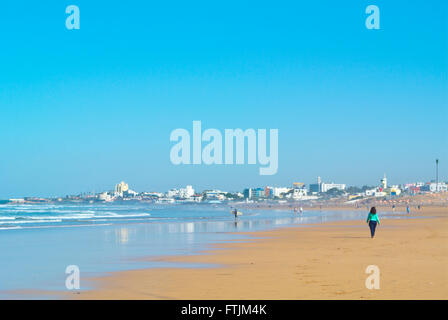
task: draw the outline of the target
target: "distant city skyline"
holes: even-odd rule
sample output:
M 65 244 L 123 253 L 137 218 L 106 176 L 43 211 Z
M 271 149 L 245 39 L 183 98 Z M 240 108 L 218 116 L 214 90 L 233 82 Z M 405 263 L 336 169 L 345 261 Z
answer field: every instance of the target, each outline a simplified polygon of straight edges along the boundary
M 31 197 L 56 198 L 58 197 L 71 196 L 85 194 L 98 194 L 104 192 L 110 192 L 121 193 L 124 191 L 128 191 L 140 193 L 143 192 L 154 192 L 165 193 L 171 190 L 186 187 L 193 187 L 198 192 L 202 192 L 206 190 L 219 190 L 225 192 L 243 192 L 245 188 L 270 187 L 287 187 L 291 188 L 297 184 L 303 184 L 307 189 L 311 189 L 313 184 L 325 184 L 328 186 L 321 192 L 326 192 L 330 188 L 334 186 L 343 185 L 344 189 L 351 187 L 362 187 L 366 186 L 371 187 L 376 187 L 384 185 L 385 181 L 389 181 L 389 185 L 398 185 L 403 186 L 407 184 L 418 183 L 423 183 L 423 184 L 436 181 L 436 179 L 427 179 L 407 181 L 398 183 L 394 181 L 386 180 L 386 174 L 372 184 L 366 183 L 357 185 L 353 184 L 347 184 L 341 181 L 327 180 L 323 179 L 320 176 L 316 177 L 315 181 L 307 182 L 300 181 L 297 179 L 289 183 L 270 185 L 266 184 L 254 185 L 248 185 L 244 186 L 239 189 L 234 189 L 222 188 L 212 185 L 202 188 L 187 183 L 183 185 L 174 185 L 162 190 L 154 188 L 150 189 L 146 188 L 141 189 L 135 188 L 132 184 L 128 183 L 124 180 L 118 182 L 114 185 L 108 186 L 103 189 L 97 190 L 86 190 L 72 193 L 48 195 L 23 195 L 16 198 Z M 439 180 L 440 183 L 448 183 L 448 180 Z
M 137 190 L 165 190 L 190 184 L 198 189 L 215 188 L 236 191 L 252 186 L 285 186 L 297 181 L 313 183 L 319 175 L 325 181 L 359 186 L 376 185 L 385 172 L 391 184 L 435 180 L 435 158 L 439 159 L 439 182 L 448 180 L 448 139 L 446 125 L 448 117 L 448 1 L 435 6 L 430 2 L 419 0 L 410 5 L 406 0 L 345 3 L 326 1 L 299 3 L 292 1 L 246 3 L 232 0 L 222 4 L 201 1 L 160 3 L 144 3 L 130 0 L 124 3 L 79 0 L 72 2 L 80 8 L 81 25 L 79 30 L 67 30 L 65 9 L 68 4 L 57 1 L 27 3 L 20 1 L 2 3 L 0 13 L 0 28 L 3 32 L 0 54 L 0 199 L 29 196 L 47 197 L 107 190 L 123 180 Z M 194 120 L 201 121 L 203 129 L 278 128 L 278 170 L 274 176 L 259 176 L 259 165 L 174 165 L 170 160 L 170 133 L 177 128 L 190 128 Z M 366 6 L 374 4 L 381 9 L 381 29 L 366 29 Z

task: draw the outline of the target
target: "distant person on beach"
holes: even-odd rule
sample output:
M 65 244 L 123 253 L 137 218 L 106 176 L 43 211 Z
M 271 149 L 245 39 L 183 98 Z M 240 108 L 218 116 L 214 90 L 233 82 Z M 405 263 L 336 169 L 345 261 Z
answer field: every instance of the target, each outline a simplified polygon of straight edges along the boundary
M 380 222 L 380 221 L 377 215 L 375 206 L 371 208 L 366 221 L 369 225 L 371 233 L 371 238 L 373 238 L 375 234 L 375 230 L 378 224 L 379 226 Z
M 395 211 L 395 203 L 392 207 L 393 211 L 394 213 Z
M 406 208 L 407 214 L 410 214 L 410 208 L 408 204 Z
M 300 208 L 300 214 L 304 213 L 303 212 L 303 208 L 301 206 Z

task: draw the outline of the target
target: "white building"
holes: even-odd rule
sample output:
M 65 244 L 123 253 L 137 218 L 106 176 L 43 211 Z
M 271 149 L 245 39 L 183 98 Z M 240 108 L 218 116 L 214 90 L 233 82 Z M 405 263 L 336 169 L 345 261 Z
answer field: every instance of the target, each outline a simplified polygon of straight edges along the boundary
M 193 196 L 195 192 L 194 191 L 193 187 L 190 185 L 188 185 L 184 188 L 182 188 L 178 191 L 180 191 L 180 197 L 185 198 L 189 198 Z
M 196 194 L 198 195 L 194 195 L 190 198 L 195 202 L 201 202 L 203 198 L 204 197 L 200 194 Z
M 126 195 L 128 198 L 129 196 L 134 197 L 138 195 L 138 192 L 137 192 L 133 190 L 129 189 L 127 191 L 122 194 Z
M 448 188 L 447 189 L 447 184 L 442 182 L 438 182 L 440 183 L 430 183 L 429 188 L 430 192 L 446 192 Z
M 107 202 L 112 200 L 112 196 L 107 192 L 103 192 L 99 194 L 98 198 L 102 201 L 106 201 Z
M 122 195 L 124 193 L 122 192 L 128 191 L 129 187 L 128 188 L 128 184 L 127 184 L 124 181 L 120 182 L 121 183 L 115 185 L 115 193 L 120 194 L 118 195 Z
M 208 190 L 204 192 L 205 196 L 207 200 L 225 200 L 225 196 L 224 193 L 218 190 Z
M 179 190 L 177 189 L 171 189 L 167 191 L 166 196 L 168 198 L 173 198 L 178 196 L 179 194 Z
M 306 188 L 293 188 L 292 199 L 296 200 L 300 200 L 306 197 L 307 196 L 307 192 Z
M 372 197 L 370 196 L 377 197 L 382 197 L 387 195 L 386 192 L 380 191 L 379 188 L 375 188 L 373 189 L 365 190 L 365 196 Z
M 346 184 L 327 183 L 321 183 L 321 192 L 326 192 L 332 189 L 345 190 L 346 188 Z
M 194 190 L 192 186 L 190 185 L 188 185 L 184 188 L 176 189 L 172 189 L 167 192 L 166 196 L 169 198 L 180 198 L 187 199 L 193 196 L 194 194 Z
M 284 194 L 288 193 L 291 189 L 292 188 L 282 187 L 273 187 L 272 189 L 274 198 L 275 197 L 282 197 L 282 194 Z

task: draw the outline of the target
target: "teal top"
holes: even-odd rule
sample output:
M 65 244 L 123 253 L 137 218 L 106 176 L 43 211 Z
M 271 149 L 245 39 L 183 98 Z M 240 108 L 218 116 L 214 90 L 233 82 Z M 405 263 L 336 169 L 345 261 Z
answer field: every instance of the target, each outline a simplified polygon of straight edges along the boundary
M 380 224 L 380 221 L 377 214 L 375 214 L 369 213 L 368 217 L 367 218 L 367 223 L 369 223 L 369 221 L 377 221 L 378 224 Z

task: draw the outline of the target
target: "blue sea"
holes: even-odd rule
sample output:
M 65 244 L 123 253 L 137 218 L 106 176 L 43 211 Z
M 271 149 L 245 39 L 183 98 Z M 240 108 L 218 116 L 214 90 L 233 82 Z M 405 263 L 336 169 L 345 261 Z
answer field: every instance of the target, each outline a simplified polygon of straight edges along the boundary
M 66 267 L 70 265 L 78 265 L 81 276 L 81 290 L 93 289 L 86 279 L 114 271 L 156 267 L 181 267 L 204 268 L 210 265 L 178 264 L 158 261 L 149 259 L 169 255 L 199 254 L 211 244 L 228 240 L 243 239 L 247 237 L 234 232 L 265 230 L 279 227 L 339 220 L 358 219 L 363 222 L 367 213 L 351 211 L 305 211 L 300 215 L 291 211 L 243 209 L 243 215 L 236 220 L 230 213 L 230 207 L 226 205 L 163 205 L 127 203 L 111 204 L 12 204 L 0 205 L 0 299 L 31 298 L 52 298 L 51 294 L 47 295 L 33 295 L 34 291 L 65 291 Z

